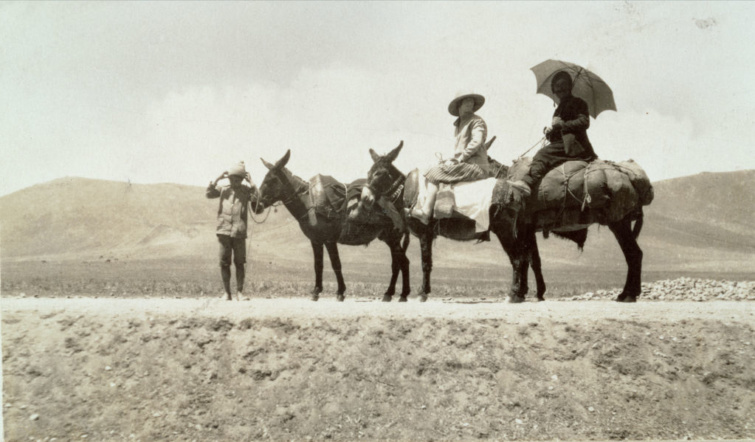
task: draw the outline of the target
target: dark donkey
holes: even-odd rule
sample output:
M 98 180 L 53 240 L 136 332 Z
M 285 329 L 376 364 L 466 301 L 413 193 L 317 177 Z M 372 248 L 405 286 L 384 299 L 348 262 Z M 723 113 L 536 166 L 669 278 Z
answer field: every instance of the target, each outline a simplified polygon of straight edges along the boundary
M 533 231 L 533 241 L 526 244 L 530 247 L 525 251 L 526 255 L 515 250 L 517 244 L 517 234 L 514 229 L 517 213 L 504 203 L 509 187 L 505 179 L 508 168 L 494 160 L 490 159 L 497 181 L 493 193 L 492 204 L 490 210 L 490 231 L 496 235 L 514 268 L 519 268 L 526 262 L 531 262 L 537 283 L 537 298 L 543 300 L 545 285 L 541 270 L 541 264 Z M 392 164 L 397 157 L 403 145 L 401 145 L 382 157 L 370 149 L 374 163 L 369 171 L 362 199 L 357 210 L 370 212 L 375 201 L 387 196 L 402 214 L 409 201 L 416 199 L 416 194 L 405 197 L 404 192 L 416 192 L 416 189 L 406 189 L 407 177 Z M 426 301 L 431 291 L 430 277 L 432 269 L 432 242 L 438 234 L 454 240 L 465 241 L 489 239 L 489 232 L 474 233 L 474 221 L 462 218 L 433 219 L 426 225 L 411 217 L 407 217 L 406 222 L 409 231 L 420 239 L 423 276 L 420 298 L 422 302 Z M 528 290 L 526 272 L 524 277 L 515 278 L 510 291 L 510 301 L 521 302 Z
M 508 180 L 512 178 L 512 173 L 521 173 L 521 162 L 510 169 L 493 160 L 489 159 L 497 170 L 490 211 L 490 229 L 499 239 L 512 264 L 513 276 L 509 296 L 510 302 L 523 302 L 528 289 L 527 275 L 530 264 L 536 277 L 538 300 L 542 300 L 546 289 L 542 274 L 540 258 L 535 233 L 543 228 L 539 224 L 540 213 L 528 209 L 535 206 L 532 199 L 525 204 L 509 186 Z M 628 267 L 625 288 L 615 301 L 634 302 L 641 292 L 641 271 L 642 253 L 636 241 L 642 225 L 642 206 L 638 203 L 617 221 L 609 221 L 603 217 L 603 212 L 597 211 L 596 216 L 577 223 L 560 225 L 553 233 L 560 237 L 574 241 L 581 249 L 586 239 L 588 225 L 594 222 L 606 224 L 615 236 L 624 254 Z M 432 241 L 436 234 L 459 240 L 480 239 L 484 234 L 464 237 L 455 234 L 469 229 L 470 220 L 454 219 L 431 220 L 428 226 L 410 217 L 406 222 L 410 231 L 420 238 L 422 255 L 423 281 L 421 300 L 426 300 L 430 290 L 430 275 L 432 268 Z M 400 183 L 408 182 L 407 178 L 391 164 L 398 155 L 400 147 L 382 157 L 370 150 L 374 163 L 368 174 L 366 189 L 359 207 L 369 208 L 375 199 L 386 195 Z M 393 203 L 402 208 L 412 197 L 395 199 Z M 537 192 L 533 192 L 532 198 L 537 198 Z M 632 221 L 636 222 L 632 229 Z
M 390 302 L 394 294 L 399 271 L 402 273 L 402 290 L 400 294 L 400 302 L 405 302 L 410 291 L 409 272 L 409 261 L 405 254 L 409 239 L 409 233 L 397 230 L 390 218 L 381 213 L 374 213 L 363 222 L 359 223 L 349 222 L 344 209 L 338 211 L 335 216 L 326 216 L 316 211 L 310 196 L 310 187 L 308 182 L 292 174 L 285 166 L 290 158 L 290 150 L 273 165 L 262 159 L 263 164 L 269 169 L 260 187 L 260 200 L 267 208 L 280 200 L 298 222 L 302 231 L 310 240 L 314 255 L 315 285 L 312 291 L 312 300 L 317 301 L 322 290 L 323 254 L 323 245 L 327 250 L 338 283 L 337 300 L 343 302 L 346 289 L 337 244 L 343 238 L 341 233 L 348 233 L 348 245 L 366 245 L 376 238 L 386 243 L 390 249 L 392 261 L 391 269 L 392 273 L 389 286 L 383 297 L 383 301 Z
M 556 235 L 576 242 L 581 250 L 587 237 L 587 227 L 594 223 L 606 225 L 615 237 L 624 255 L 627 266 L 627 274 L 623 291 L 614 299 L 618 302 L 635 302 L 641 293 L 641 276 L 643 253 L 637 241 L 643 225 L 644 215 L 643 206 L 651 203 L 654 195 L 652 186 L 645 172 L 633 161 L 616 163 L 609 161 L 596 160 L 590 163 L 572 161 L 547 174 L 541 186 L 547 178 L 561 174 L 566 177 L 567 166 L 580 168 L 585 166 L 583 178 L 584 185 L 579 185 L 579 189 L 585 189 L 586 195 L 577 198 L 567 177 L 563 184 L 567 188 L 565 197 L 556 211 L 560 220 L 554 222 L 553 211 L 545 209 L 543 193 L 535 186 L 530 196 L 523 198 L 516 190 L 512 192 L 508 207 L 517 207 L 519 214 L 517 221 L 518 239 L 513 251 L 523 258 L 516 261 L 521 264 L 513 268 L 515 280 L 526 281 L 529 262 L 529 250 L 537 250 L 535 233 L 542 230 L 545 236 L 553 228 Z M 511 181 L 520 179 L 527 169 L 527 159 L 519 159 L 509 168 L 507 178 Z M 616 181 L 617 175 L 621 175 L 621 180 Z M 552 188 L 546 187 L 546 195 Z M 605 201 L 602 206 L 597 200 Z

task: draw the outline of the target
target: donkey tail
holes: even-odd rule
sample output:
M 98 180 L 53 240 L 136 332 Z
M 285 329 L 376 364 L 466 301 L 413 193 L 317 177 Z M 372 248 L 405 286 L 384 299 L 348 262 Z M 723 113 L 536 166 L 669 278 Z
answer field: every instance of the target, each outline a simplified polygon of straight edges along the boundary
M 410 241 L 410 234 L 407 230 L 407 232 L 405 232 L 404 237 L 402 242 L 401 247 L 404 253 L 405 253 L 408 248 Z
M 644 213 L 642 209 L 640 207 L 637 219 L 635 221 L 634 228 L 633 226 L 632 234 L 635 240 L 637 239 L 642 229 L 644 221 Z

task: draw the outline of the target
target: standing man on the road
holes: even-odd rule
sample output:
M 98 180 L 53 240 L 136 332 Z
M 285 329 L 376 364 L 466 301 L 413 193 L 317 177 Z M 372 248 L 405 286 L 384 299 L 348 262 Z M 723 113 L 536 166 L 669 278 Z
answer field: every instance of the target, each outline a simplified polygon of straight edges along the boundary
M 230 266 L 232 258 L 236 270 L 237 300 L 243 299 L 243 289 L 245 277 L 247 226 L 247 214 L 250 203 L 257 204 L 259 193 L 243 163 L 239 162 L 223 173 L 214 181 L 210 183 L 205 193 L 208 199 L 220 198 L 217 217 L 217 227 L 216 232 L 220 246 L 219 256 L 220 260 L 221 275 L 225 291 L 221 298 L 232 301 L 230 284 L 231 272 Z M 225 178 L 229 179 L 230 185 L 219 188 L 217 186 L 218 182 Z M 244 179 L 248 182 L 249 186 L 242 185 Z M 261 212 L 262 208 L 258 208 L 257 212 Z

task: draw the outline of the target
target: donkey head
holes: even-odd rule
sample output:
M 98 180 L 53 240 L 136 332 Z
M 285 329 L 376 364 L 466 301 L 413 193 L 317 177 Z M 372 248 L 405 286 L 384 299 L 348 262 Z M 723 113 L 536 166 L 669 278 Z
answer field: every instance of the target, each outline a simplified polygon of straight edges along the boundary
M 374 163 L 368 172 L 367 181 L 362 194 L 361 200 L 369 210 L 374 203 L 376 198 L 386 195 L 389 191 L 393 189 L 394 185 L 398 180 L 404 177 L 393 164 L 403 146 L 403 140 L 399 145 L 387 154 L 383 156 L 378 155 L 372 148 L 369 151 Z
M 288 150 L 285 155 L 274 164 L 268 162 L 261 158 L 262 163 L 266 166 L 269 171 L 265 176 L 259 188 L 260 195 L 259 200 L 266 208 L 273 204 L 286 198 L 286 183 L 288 183 L 288 172 L 285 166 L 288 162 L 290 158 L 290 150 Z

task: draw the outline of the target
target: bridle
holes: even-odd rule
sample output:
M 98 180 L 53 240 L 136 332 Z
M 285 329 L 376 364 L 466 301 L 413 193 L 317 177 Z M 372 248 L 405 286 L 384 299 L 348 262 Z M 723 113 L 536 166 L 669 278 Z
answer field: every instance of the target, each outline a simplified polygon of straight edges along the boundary
M 379 192 L 369 183 L 364 184 L 373 194 L 377 198 L 385 196 L 393 203 L 395 204 L 398 200 L 400 196 L 404 189 L 406 177 L 402 174 L 399 173 L 395 180 L 391 184 L 384 192 Z M 385 169 L 389 171 L 389 175 L 391 171 L 387 168 Z
M 279 201 L 272 204 L 268 207 L 267 213 L 262 221 L 257 221 L 252 214 L 251 218 L 255 223 L 260 224 L 264 223 L 269 216 L 271 209 L 281 206 L 281 205 L 286 206 L 298 200 L 300 196 L 309 192 L 308 187 L 302 186 L 299 190 L 295 190 L 294 193 L 290 195 L 285 199 L 281 198 Z M 259 206 L 260 202 L 260 198 L 258 197 L 255 203 L 254 213 Z M 283 177 L 279 176 L 278 177 L 276 173 L 276 178 L 281 184 L 285 181 Z M 308 215 L 309 208 L 301 218 Z

